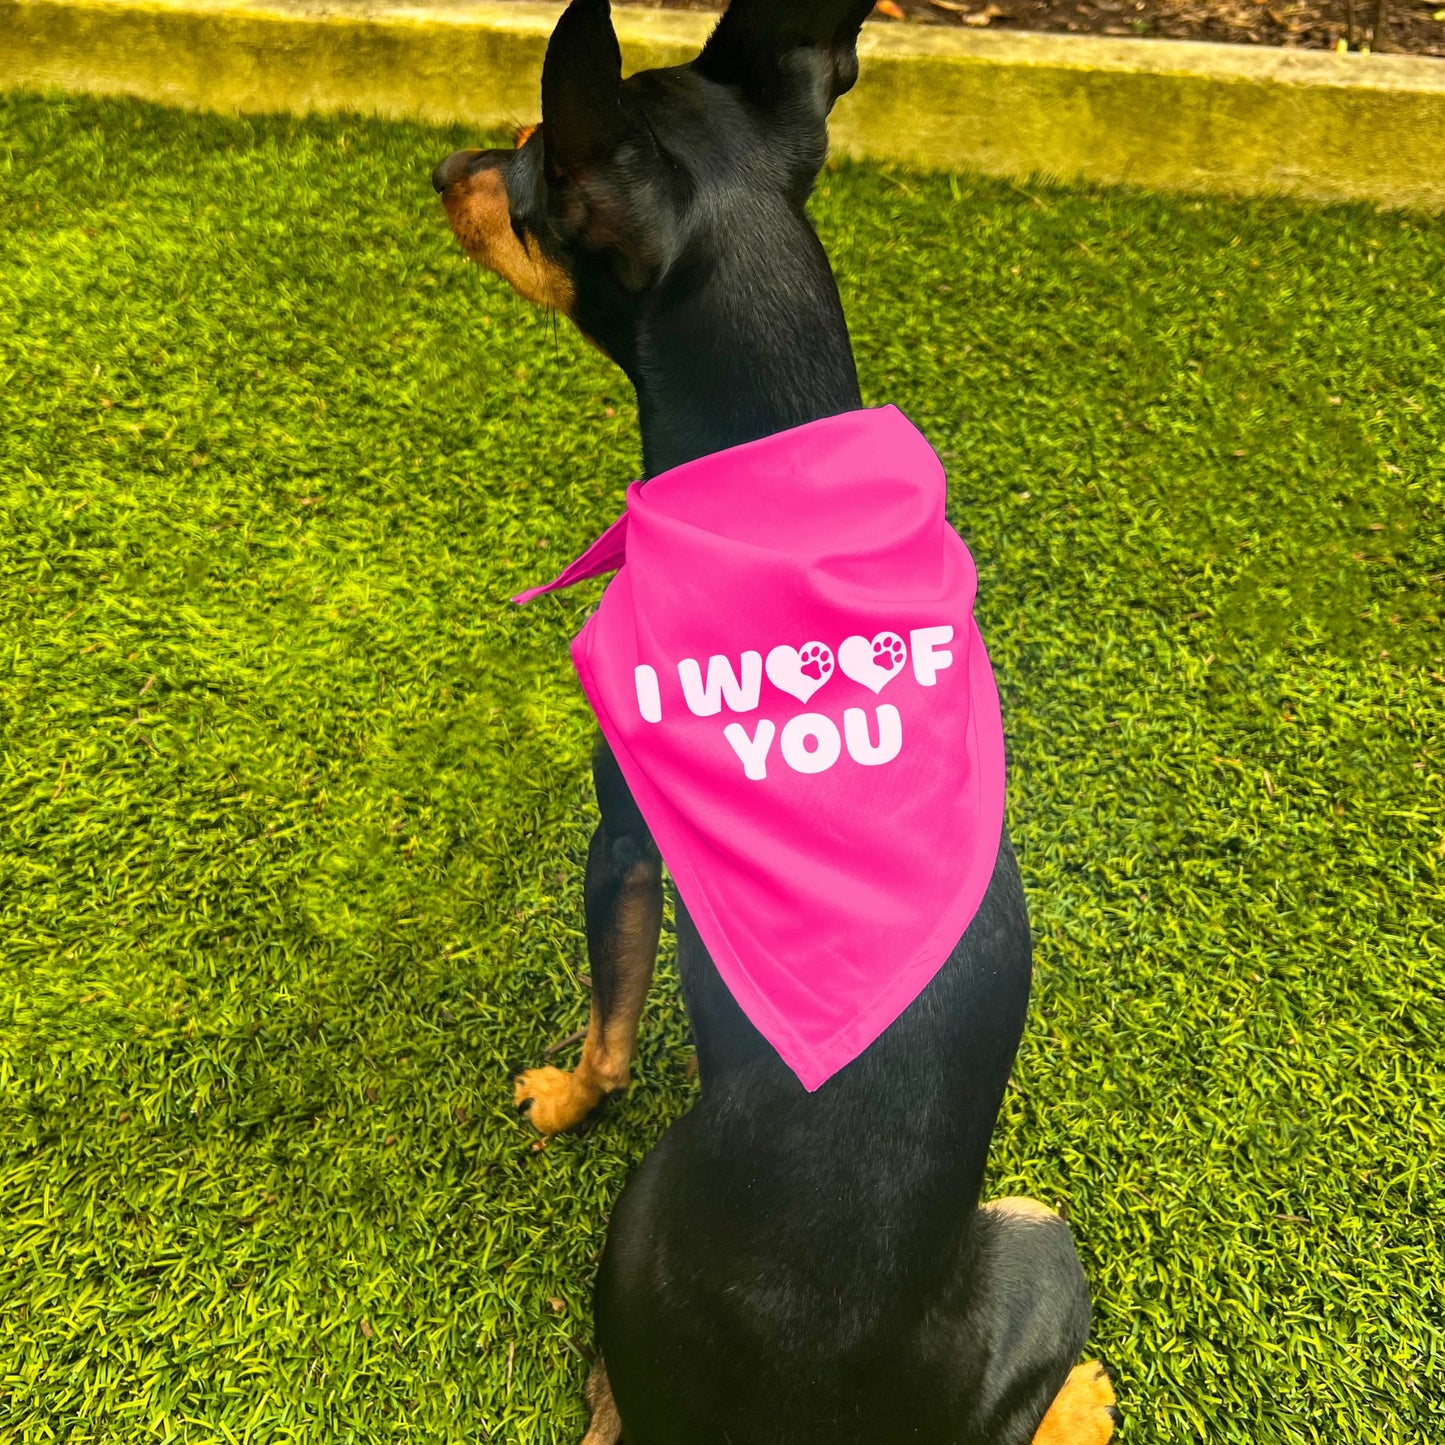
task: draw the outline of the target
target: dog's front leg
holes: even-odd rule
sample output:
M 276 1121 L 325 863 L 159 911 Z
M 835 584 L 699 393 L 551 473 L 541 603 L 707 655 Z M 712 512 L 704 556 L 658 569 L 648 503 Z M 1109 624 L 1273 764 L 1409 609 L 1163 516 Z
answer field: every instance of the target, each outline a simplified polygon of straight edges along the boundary
M 600 738 L 593 755 L 593 772 L 601 819 L 589 845 L 584 891 L 587 941 L 591 981 L 591 1010 L 580 1062 L 572 1072 L 546 1067 L 524 1072 L 516 1082 L 516 1104 L 540 1132 L 550 1136 L 583 1123 L 607 1097 L 627 1088 L 639 1022 L 656 957 L 663 906 L 661 864 L 657 849 L 608 747 Z

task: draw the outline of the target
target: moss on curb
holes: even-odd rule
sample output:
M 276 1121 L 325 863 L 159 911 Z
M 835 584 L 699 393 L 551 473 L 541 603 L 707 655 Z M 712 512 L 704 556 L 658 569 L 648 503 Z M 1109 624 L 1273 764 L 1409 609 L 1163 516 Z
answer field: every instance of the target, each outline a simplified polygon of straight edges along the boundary
M 1393 206 L 1445 208 L 1445 63 L 1424 58 L 1293 53 L 1188 43 L 1029 35 L 981 35 L 874 26 L 865 30 L 863 78 L 835 115 L 834 144 L 849 155 L 900 159 L 928 168 L 1138 184 L 1169 190 L 1292 194 L 1321 200 L 1366 199 Z M 0 83 L 127 95 L 218 111 L 363 113 L 485 126 L 535 116 L 541 56 L 557 5 L 481 3 L 432 6 L 326 4 L 321 0 L 0 0 Z M 711 19 L 703 15 L 619 8 L 618 26 L 631 67 L 676 63 L 693 54 Z

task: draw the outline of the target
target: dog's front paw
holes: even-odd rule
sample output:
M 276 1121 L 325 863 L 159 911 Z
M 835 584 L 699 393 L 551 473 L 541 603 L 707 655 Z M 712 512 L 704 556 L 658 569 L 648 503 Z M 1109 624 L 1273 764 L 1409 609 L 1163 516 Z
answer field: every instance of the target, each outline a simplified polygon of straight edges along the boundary
M 525 1071 L 516 1080 L 515 1105 L 543 1135 L 551 1136 L 577 1127 L 586 1121 L 603 1101 L 604 1091 L 594 1083 L 572 1072 L 549 1066 Z
M 1120 1418 L 1112 1381 L 1106 1368 L 1096 1361 L 1087 1361 L 1073 1369 L 1051 1406 L 1034 1438 L 1033 1445 L 1106 1445 L 1112 1438 Z

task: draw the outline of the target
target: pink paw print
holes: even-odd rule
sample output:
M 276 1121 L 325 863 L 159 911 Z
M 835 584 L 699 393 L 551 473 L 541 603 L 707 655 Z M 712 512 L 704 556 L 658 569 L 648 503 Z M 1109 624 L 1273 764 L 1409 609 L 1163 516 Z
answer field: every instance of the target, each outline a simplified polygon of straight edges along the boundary
M 800 659 L 799 672 L 821 683 L 826 681 L 833 671 L 834 664 L 831 650 L 819 643 L 813 643 L 804 647 L 799 654 Z
M 902 640 L 893 633 L 879 635 L 873 642 L 873 660 L 875 665 L 892 674 L 902 667 L 905 657 L 905 649 Z

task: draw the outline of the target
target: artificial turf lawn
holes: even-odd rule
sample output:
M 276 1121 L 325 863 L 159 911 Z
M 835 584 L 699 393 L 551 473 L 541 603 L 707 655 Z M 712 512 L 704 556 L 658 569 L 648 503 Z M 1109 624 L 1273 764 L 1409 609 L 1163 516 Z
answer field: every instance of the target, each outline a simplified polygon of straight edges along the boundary
M 27 1441 L 573 1440 L 580 1433 L 589 1282 L 611 1198 L 691 1090 L 669 941 L 643 1033 L 638 1086 L 595 1132 L 538 1149 L 510 1109 L 509 1073 L 584 1021 L 581 861 L 588 828 L 588 719 L 563 646 L 597 588 L 513 610 L 503 598 L 548 574 L 614 516 L 638 455 L 631 393 L 600 356 L 460 259 L 426 183 L 430 166 L 465 136 L 378 122 L 202 119 L 129 104 L 8 98 L 0 121 L 0 1438 Z M 823 176 L 814 210 L 841 277 L 867 400 L 903 406 L 949 461 L 954 515 L 981 565 L 980 615 L 1003 690 L 1012 761 L 1010 814 L 1038 934 L 1035 1003 L 995 1148 L 990 1188 L 1067 1204 L 1096 1294 L 1095 1346 L 1118 1367 L 1130 1442 L 1430 1442 L 1445 1438 L 1444 1116 L 1445 668 L 1439 629 L 1445 460 L 1444 242 L 1434 222 L 1371 212 L 1031 188 L 848 166 Z

